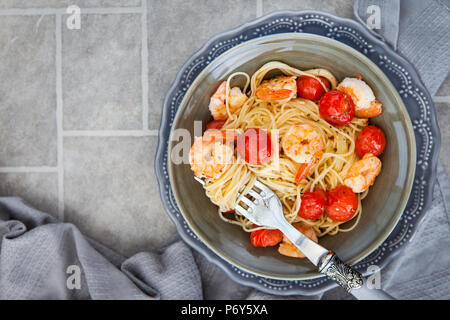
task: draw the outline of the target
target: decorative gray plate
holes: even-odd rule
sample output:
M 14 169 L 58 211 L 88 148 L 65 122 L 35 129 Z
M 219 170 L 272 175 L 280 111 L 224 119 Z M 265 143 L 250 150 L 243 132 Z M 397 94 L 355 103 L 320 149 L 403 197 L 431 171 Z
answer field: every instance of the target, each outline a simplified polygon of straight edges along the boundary
M 384 72 L 399 92 L 408 111 L 414 128 L 417 150 L 417 167 L 415 172 L 414 185 L 405 210 L 396 227 L 382 245 L 353 267 L 365 275 L 368 266 L 376 265 L 382 268 L 400 252 L 411 238 L 424 215 L 432 199 L 432 190 L 435 180 L 440 138 L 434 107 L 430 96 L 412 65 L 394 51 L 385 43 L 377 39 L 363 26 L 352 20 L 338 17 L 318 11 L 282 11 L 266 15 L 227 32 L 218 35 L 210 40 L 184 64 L 164 100 L 155 167 L 163 203 L 183 240 L 218 266 L 235 281 L 272 294 L 291 295 L 296 294 L 313 295 L 337 286 L 334 282 L 324 277 L 307 280 L 276 280 L 257 276 L 237 268 L 219 257 L 204 244 L 191 230 L 177 207 L 170 185 L 167 164 L 169 134 L 177 110 L 188 88 L 203 69 L 217 57 L 234 46 L 255 38 L 281 33 L 311 33 L 331 38 L 350 46 L 368 57 Z

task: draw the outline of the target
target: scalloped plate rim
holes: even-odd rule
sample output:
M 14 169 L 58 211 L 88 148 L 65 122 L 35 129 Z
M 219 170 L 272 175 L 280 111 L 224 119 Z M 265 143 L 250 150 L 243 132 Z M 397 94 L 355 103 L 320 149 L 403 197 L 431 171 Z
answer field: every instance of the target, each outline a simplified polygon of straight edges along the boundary
M 416 157 L 417 148 L 411 121 L 408 111 L 396 89 L 387 76 L 375 63 L 366 56 L 360 52 L 342 42 L 319 35 L 308 33 L 277 33 L 251 39 L 241 43 L 229 49 L 217 56 L 214 60 L 218 59 L 223 55 L 228 54 L 232 51 L 236 51 L 248 45 L 274 42 L 281 39 L 286 40 L 295 40 L 301 38 L 304 40 L 312 40 L 334 42 L 336 46 L 346 50 L 352 51 L 355 56 L 359 56 L 360 59 L 366 60 L 370 68 L 375 68 L 387 79 L 388 83 L 396 93 L 404 116 L 408 119 L 406 127 L 408 132 L 413 135 L 411 146 L 409 153 L 410 157 Z M 210 244 L 201 236 L 199 231 L 185 216 L 182 210 L 179 208 L 187 225 L 191 230 L 206 246 L 210 250 L 221 259 L 245 272 L 254 274 L 257 276 L 275 280 L 288 281 L 296 280 L 300 281 L 317 279 L 323 276 L 317 272 L 304 275 L 300 278 L 287 276 L 283 278 L 267 274 L 259 273 L 236 263 L 230 262 L 231 258 L 225 257 L 227 255 Z M 415 177 L 416 159 L 412 159 L 409 166 L 415 166 L 407 172 L 409 177 L 405 183 L 405 189 L 409 189 L 408 195 L 403 195 L 401 201 L 403 207 L 396 220 L 388 226 L 389 231 L 384 231 L 377 239 L 376 243 L 383 244 L 395 228 L 399 221 L 409 199 Z M 189 85 L 189 89 L 185 92 L 182 100 L 180 106 L 182 105 L 185 98 L 205 76 L 212 65 L 211 63 L 204 67 Z M 379 247 L 379 245 L 369 250 L 365 250 L 359 255 L 346 262 L 352 265 L 356 264 L 366 258 Z M 178 109 L 173 120 L 172 126 L 178 121 L 179 115 Z M 169 181 L 172 180 L 173 173 L 169 164 Z M 172 189 L 175 198 L 180 198 L 180 193 Z M 173 131 L 170 130 L 169 142 L 171 140 Z

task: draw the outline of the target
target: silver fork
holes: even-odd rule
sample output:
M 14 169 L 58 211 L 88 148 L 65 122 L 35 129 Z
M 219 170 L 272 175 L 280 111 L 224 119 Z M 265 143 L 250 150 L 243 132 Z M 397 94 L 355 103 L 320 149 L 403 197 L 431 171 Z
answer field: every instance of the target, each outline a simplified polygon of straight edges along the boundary
M 368 288 L 362 275 L 340 260 L 334 252 L 326 249 L 313 241 L 301 233 L 286 220 L 283 213 L 281 201 L 275 193 L 263 183 L 257 180 L 252 188 L 247 194 L 241 195 L 235 210 L 253 223 L 261 226 L 279 229 L 285 235 L 314 265 L 318 267 L 318 271 L 334 280 L 347 291 L 359 299 L 394 299 L 382 290 L 372 289 Z

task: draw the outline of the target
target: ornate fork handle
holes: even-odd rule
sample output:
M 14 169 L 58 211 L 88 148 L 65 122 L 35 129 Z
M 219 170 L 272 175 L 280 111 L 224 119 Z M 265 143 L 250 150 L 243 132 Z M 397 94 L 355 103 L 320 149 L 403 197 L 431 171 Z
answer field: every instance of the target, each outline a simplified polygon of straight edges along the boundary
M 360 289 L 363 285 L 363 278 L 361 274 L 353 269 L 342 261 L 331 251 L 323 257 L 320 262 L 318 266 L 318 270 L 329 277 L 334 280 L 342 287 L 348 292 L 353 289 Z

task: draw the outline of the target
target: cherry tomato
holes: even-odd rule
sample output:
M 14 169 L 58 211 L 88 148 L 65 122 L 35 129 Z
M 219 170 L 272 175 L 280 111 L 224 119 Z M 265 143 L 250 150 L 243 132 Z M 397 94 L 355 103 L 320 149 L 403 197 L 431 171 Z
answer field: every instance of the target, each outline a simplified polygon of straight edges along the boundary
M 274 246 L 278 244 L 278 243 L 282 241 L 283 236 L 282 232 L 276 229 L 270 230 L 272 229 L 260 229 L 262 230 L 258 230 L 251 232 L 250 239 L 253 246 L 258 247 L 263 247 Z
M 329 91 L 331 89 L 331 85 L 330 81 L 326 78 L 322 76 L 318 76 L 319 80 L 320 78 L 322 82 Z
M 313 220 L 318 219 L 322 215 L 325 210 L 327 197 L 326 193 L 322 189 L 317 188 L 312 192 L 308 191 L 303 194 L 301 198 L 301 205 L 297 215 L 305 219 L 309 219 Z
M 372 154 L 375 156 L 379 156 L 384 150 L 386 143 L 386 139 L 384 134 L 382 130 L 375 126 L 370 125 L 363 129 L 361 133 L 358 137 L 356 141 L 356 153 L 361 157 L 368 153 Z
M 302 98 L 307 99 L 314 101 L 318 101 L 325 93 L 326 91 L 318 80 L 312 77 L 306 76 L 300 76 L 297 80 L 297 96 Z M 325 86 L 330 90 L 331 85 L 329 80 L 324 77 L 319 77 Z
M 271 140 L 268 134 L 264 130 L 256 128 L 252 128 L 250 129 L 246 129 L 244 133 L 239 136 L 237 140 L 237 150 L 239 154 L 247 163 L 255 165 L 259 165 L 268 161 L 272 154 L 272 147 Z
M 327 204 L 325 211 L 328 217 L 332 220 L 342 222 L 350 220 L 355 214 L 358 206 L 358 202 L 356 194 L 352 190 L 352 189 L 344 185 L 342 185 L 334 188 L 328 192 Z
M 211 120 L 206 126 L 206 130 L 215 129 L 216 129 L 220 130 L 223 126 L 226 121 L 227 120 Z
M 323 95 L 319 103 L 319 111 L 322 117 L 328 122 L 334 125 L 345 125 L 349 123 L 353 119 L 355 112 L 355 107 L 352 98 L 347 94 L 337 90 L 329 91 Z

